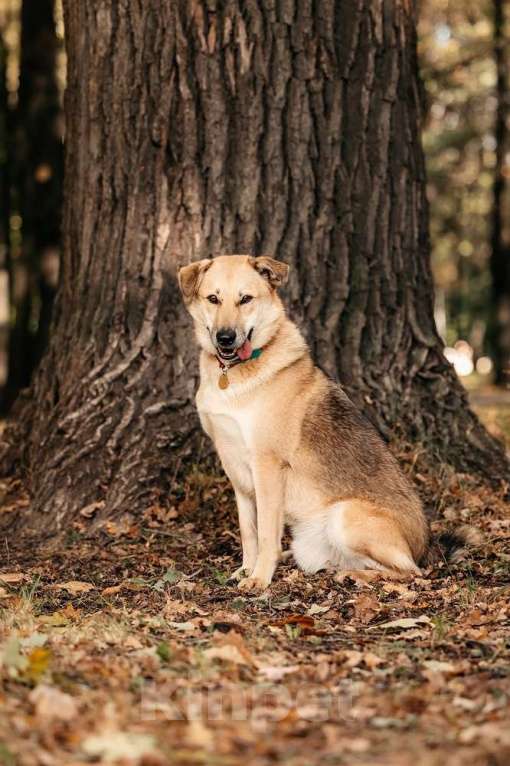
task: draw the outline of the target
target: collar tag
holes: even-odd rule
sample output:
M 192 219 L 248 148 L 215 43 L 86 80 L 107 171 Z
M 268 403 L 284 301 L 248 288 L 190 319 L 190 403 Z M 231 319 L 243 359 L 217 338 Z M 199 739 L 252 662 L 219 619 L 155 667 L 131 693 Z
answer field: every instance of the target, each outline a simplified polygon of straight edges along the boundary
M 218 380 L 218 385 L 220 389 L 224 390 L 229 387 L 230 383 L 228 377 L 228 372 L 230 367 L 236 364 L 244 362 L 240 359 L 234 362 L 230 365 L 225 364 L 218 356 L 216 358 L 220 367 L 221 371 Z M 249 361 L 257 359 L 261 356 L 263 349 L 259 348 L 253 350 L 251 355 L 248 359 L 244 361 Z

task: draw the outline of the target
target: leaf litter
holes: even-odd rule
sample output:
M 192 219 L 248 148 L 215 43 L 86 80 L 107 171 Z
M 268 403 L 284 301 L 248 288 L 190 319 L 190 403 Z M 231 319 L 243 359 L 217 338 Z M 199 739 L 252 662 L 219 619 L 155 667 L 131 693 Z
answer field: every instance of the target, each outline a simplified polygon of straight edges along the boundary
M 510 521 L 504 496 L 479 488 L 466 475 L 447 479 L 423 478 L 432 504 L 438 496 L 448 518 L 434 521 L 437 530 L 465 521 L 483 530 L 486 542 L 454 566 L 441 561 L 413 580 L 389 579 L 372 572 L 302 575 L 289 557 L 280 565 L 272 588 L 262 597 L 241 595 L 227 575 L 238 566 L 239 542 L 232 496 L 225 479 L 192 482 L 179 497 L 170 498 L 168 510 L 156 504 L 137 522 L 109 522 L 98 532 L 89 531 L 94 508 L 80 516 L 72 539 L 56 553 L 34 548 L 33 542 L 9 541 L 9 555 L 0 569 L 0 764 L 64 766 L 95 763 L 153 766 L 160 764 L 266 765 L 361 764 L 441 766 L 445 763 L 502 766 L 510 761 L 508 722 L 510 715 Z

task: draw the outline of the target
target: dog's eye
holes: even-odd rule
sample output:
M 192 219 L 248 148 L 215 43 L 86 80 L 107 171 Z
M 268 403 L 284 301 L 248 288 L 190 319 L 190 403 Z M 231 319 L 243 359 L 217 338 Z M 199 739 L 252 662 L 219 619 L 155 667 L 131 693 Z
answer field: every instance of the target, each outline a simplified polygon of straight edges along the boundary
M 217 296 L 213 294 L 207 296 L 207 300 L 211 303 L 214 304 L 218 304 L 219 302 L 219 300 Z
M 245 295 L 241 298 L 240 303 L 242 305 L 247 304 L 253 300 L 253 296 L 249 295 Z

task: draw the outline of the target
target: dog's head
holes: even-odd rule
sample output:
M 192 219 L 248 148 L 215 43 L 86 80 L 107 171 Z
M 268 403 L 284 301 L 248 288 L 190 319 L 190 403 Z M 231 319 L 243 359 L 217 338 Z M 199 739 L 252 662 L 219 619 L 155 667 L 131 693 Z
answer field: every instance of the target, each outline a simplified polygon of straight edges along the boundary
M 200 346 L 210 353 L 217 355 L 226 361 L 250 358 L 253 349 L 264 347 L 275 334 L 285 313 L 276 290 L 286 282 L 289 269 L 288 265 L 266 256 L 254 257 L 246 255 L 232 255 L 197 261 L 181 268 L 178 275 L 180 288 L 187 308 L 194 320 L 197 338 Z

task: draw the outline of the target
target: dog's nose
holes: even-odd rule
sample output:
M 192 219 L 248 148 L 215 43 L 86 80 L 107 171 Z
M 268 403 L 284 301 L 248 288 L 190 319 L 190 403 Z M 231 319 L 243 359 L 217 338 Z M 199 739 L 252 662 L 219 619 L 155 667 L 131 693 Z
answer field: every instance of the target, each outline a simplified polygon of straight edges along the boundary
M 229 328 L 223 328 L 218 330 L 216 334 L 216 338 L 219 345 L 224 348 L 231 348 L 235 344 L 236 336 L 236 330 Z

